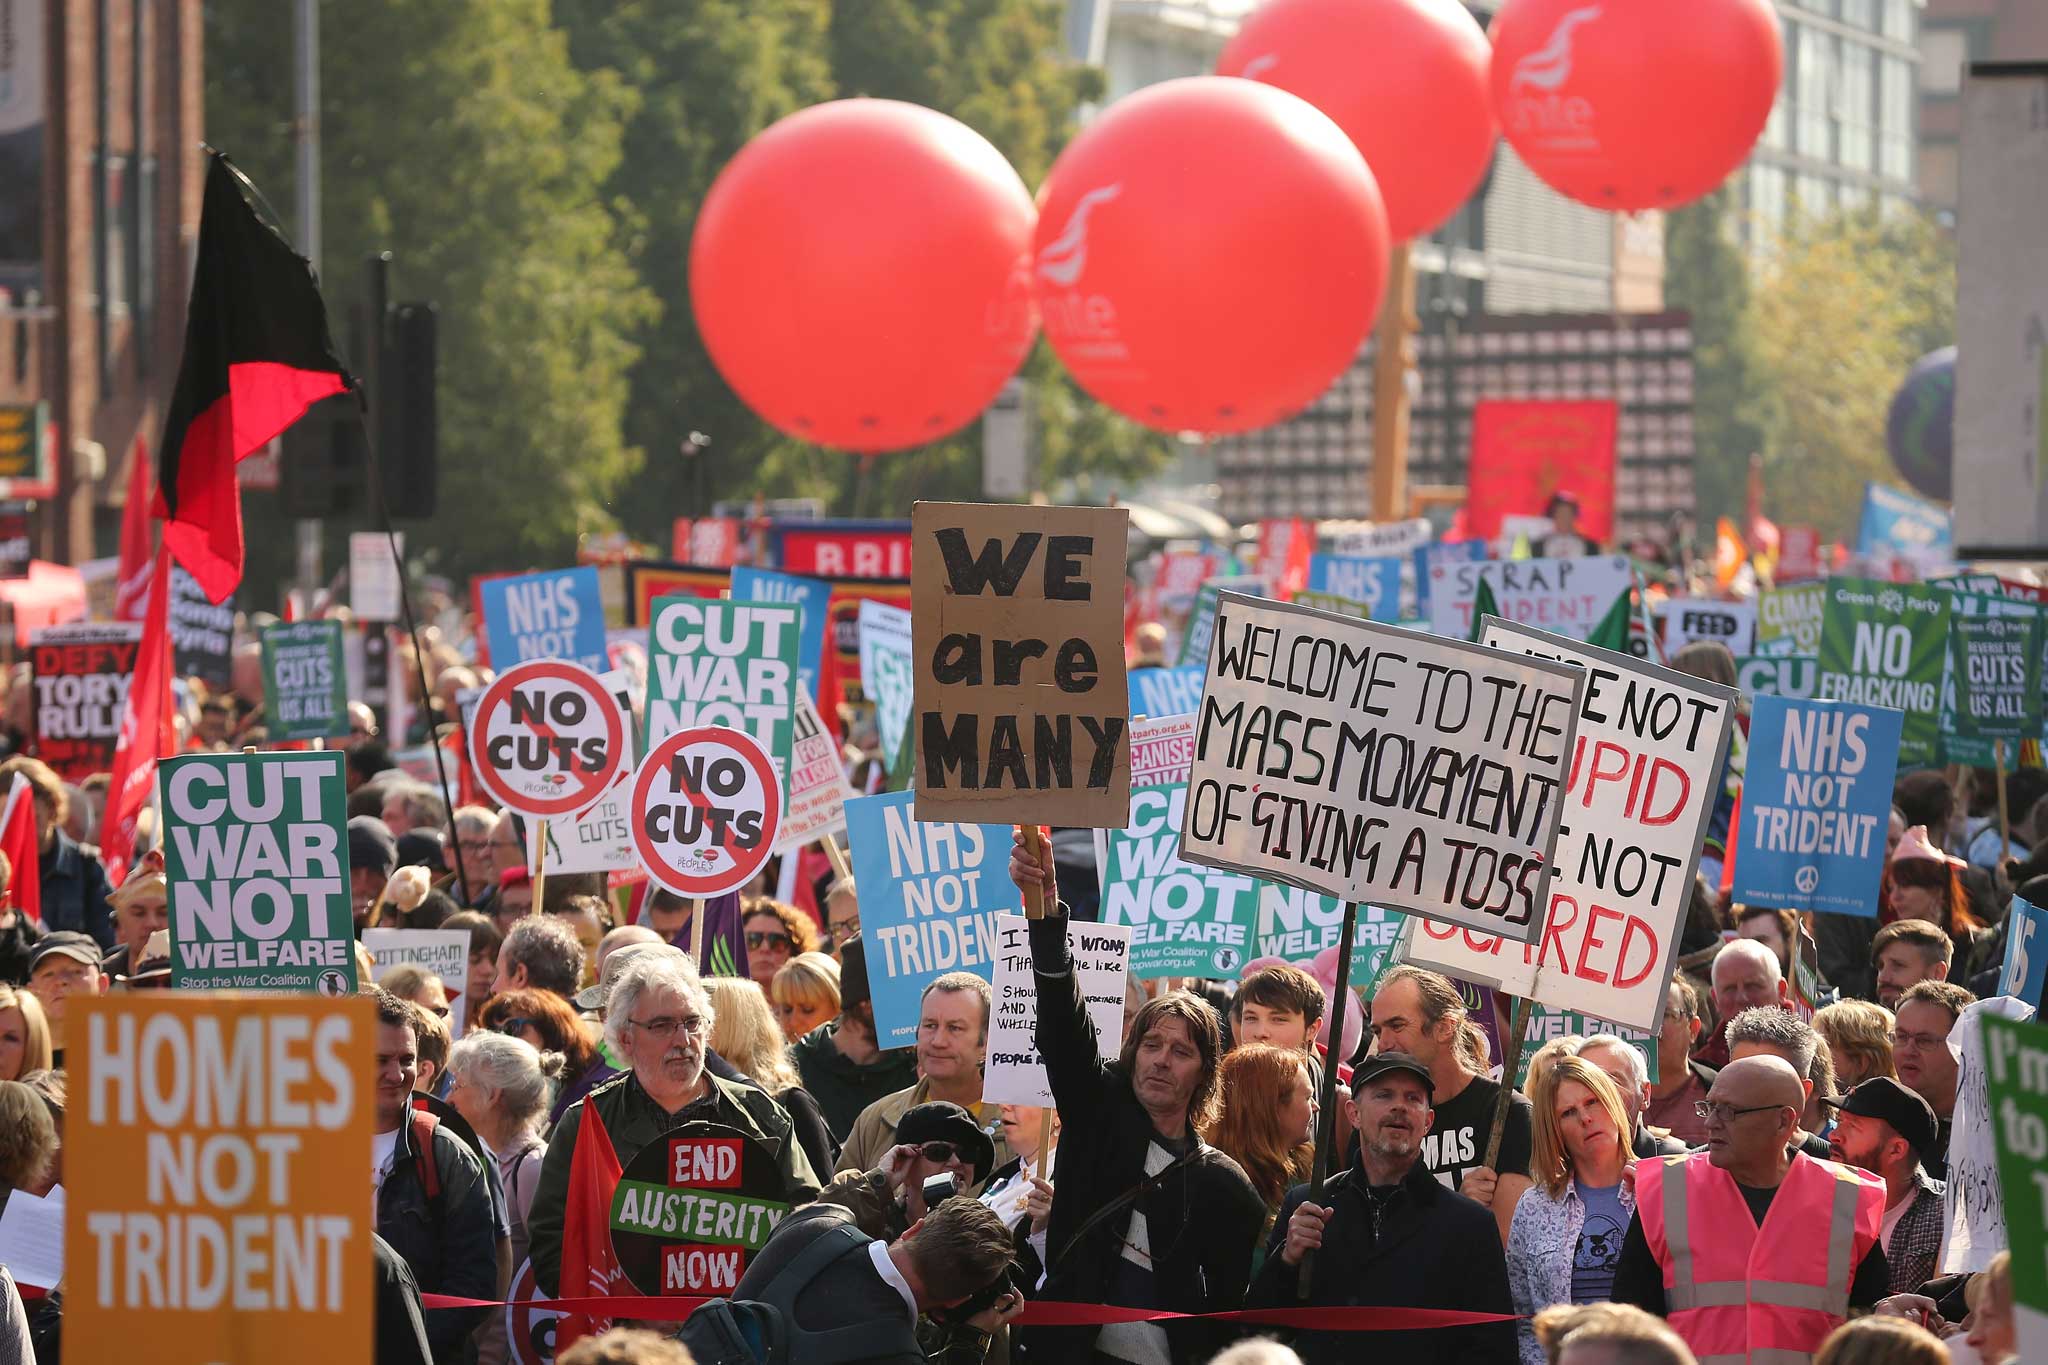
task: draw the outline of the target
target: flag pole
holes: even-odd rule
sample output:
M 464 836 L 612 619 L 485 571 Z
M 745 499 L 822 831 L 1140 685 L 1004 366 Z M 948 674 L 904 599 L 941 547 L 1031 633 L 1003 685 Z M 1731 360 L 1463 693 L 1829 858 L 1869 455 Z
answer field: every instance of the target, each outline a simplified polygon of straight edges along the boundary
M 1349 993 L 1349 975 L 1359 903 L 1347 901 L 1344 907 L 1329 1020 L 1329 1043 L 1324 1064 L 1317 1129 L 1307 1200 L 1320 1206 L 1324 1197 L 1324 1187 L 1333 1162 L 1336 1129 L 1335 1099 L 1338 1070 L 1343 1061 L 1343 1029 Z M 1298 1299 L 1304 1303 L 1310 1297 L 1316 1249 L 1305 1250 L 1298 1269 Z

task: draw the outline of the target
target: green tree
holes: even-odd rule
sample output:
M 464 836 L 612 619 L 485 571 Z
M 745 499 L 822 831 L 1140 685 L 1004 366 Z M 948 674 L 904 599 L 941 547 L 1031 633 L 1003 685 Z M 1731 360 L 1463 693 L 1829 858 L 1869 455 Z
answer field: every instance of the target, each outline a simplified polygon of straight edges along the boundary
M 1919 354 L 1953 339 L 1954 258 L 1951 241 L 1925 218 L 1854 211 L 1795 219 L 1761 261 L 1756 285 L 1757 354 L 1775 394 L 1764 447 L 1766 487 L 1775 516 L 1813 521 L 1827 536 L 1853 536 L 1866 481 L 1897 481 L 1886 454 L 1884 426 L 1890 398 Z
M 420 559 L 453 573 L 568 562 L 580 531 L 602 528 L 641 456 L 622 436 L 628 373 L 639 354 L 634 334 L 655 316 L 655 301 L 636 276 L 626 234 L 634 220 L 606 203 L 602 189 L 620 161 L 622 129 L 638 98 L 611 72 L 578 70 L 544 0 L 354 0 L 323 5 L 321 68 L 325 292 L 332 324 L 346 350 L 350 302 L 359 296 L 362 259 L 375 249 L 395 252 L 394 297 L 431 299 L 439 306 L 439 512 L 428 523 L 405 523 Z M 215 0 L 206 7 L 209 137 L 238 159 L 277 206 L 292 204 L 290 25 L 270 0 Z M 282 568 L 288 532 L 258 494 L 249 506 L 251 551 Z
M 1750 455 L 1762 450 L 1772 396 L 1759 359 L 1755 318 L 1747 266 L 1732 237 L 1727 186 L 1666 216 L 1666 303 L 1691 313 L 1694 348 L 1694 403 L 1695 488 L 1700 523 L 1710 528 L 1715 517 L 1742 515 Z

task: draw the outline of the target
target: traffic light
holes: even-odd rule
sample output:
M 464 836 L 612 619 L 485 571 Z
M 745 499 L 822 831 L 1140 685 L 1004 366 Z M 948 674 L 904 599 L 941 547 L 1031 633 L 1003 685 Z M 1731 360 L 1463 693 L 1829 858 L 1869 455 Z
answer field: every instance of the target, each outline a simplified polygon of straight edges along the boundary
M 379 331 L 379 351 L 374 372 L 381 393 L 371 391 L 371 408 L 378 432 L 377 453 L 385 501 L 393 520 L 430 517 L 436 507 L 438 438 L 436 383 L 437 314 L 431 303 L 405 303 L 390 308 Z M 320 401 L 283 435 L 279 489 L 283 514 L 297 519 L 376 513 L 364 427 L 355 395 L 345 394 Z
M 367 510 L 367 454 L 360 411 L 354 394 L 341 394 L 316 403 L 282 435 L 279 477 L 280 510 L 288 517 L 317 519 L 359 513 Z

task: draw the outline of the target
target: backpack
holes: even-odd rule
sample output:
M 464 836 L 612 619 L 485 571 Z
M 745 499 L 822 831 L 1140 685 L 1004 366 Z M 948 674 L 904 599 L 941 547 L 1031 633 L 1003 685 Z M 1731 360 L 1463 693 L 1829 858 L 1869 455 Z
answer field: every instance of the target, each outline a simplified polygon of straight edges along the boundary
M 913 1329 L 898 1322 L 872 1321 L 824 1331 L 807 1331 L 794 1323 L 794 1304 L 824 1270 L 845 1255 L 864 1254 L 872 1239 L 846 1224 L 822 1233 L 764 1287 L 762 1300 L 712 1299 L 695 1310 L 681 1328 L 680 1338 L 698 1365 L 837 1365 L 916 1351 Z

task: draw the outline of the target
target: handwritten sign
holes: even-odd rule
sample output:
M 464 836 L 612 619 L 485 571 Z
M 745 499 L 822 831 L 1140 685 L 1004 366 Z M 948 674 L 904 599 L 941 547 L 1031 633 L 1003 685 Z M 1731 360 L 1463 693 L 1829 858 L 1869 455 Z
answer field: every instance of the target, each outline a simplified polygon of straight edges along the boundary
M 1123 576 L 1129 521 L 1128 509 L 1006 506 L 920 502 L 912 507 L 915 781 L 925 819 L 1121 826 L 1129 806 L 1128 688 L 1123 649 Z
M 1633 563 L 1624 555 L 1578 558 L 1439 563 L 1432 568 L 1428 595 L 1432 630 L 1439 635 L 1460 640 L 1470 639 L 1479 584 L 1484 580 L 1493 595 L 1497 615 L 1508 621 L 1547 630 L 1573 639 L 1585 640 L 1606 616 L 1618 597 L 1634 589 Z
M 1221 600 L 1197 732 L 1180 853 L 1185 860 L 1530 941 L 1541 930 L 1581 683 L 1579 671 L 1548 659 L 1515 656 L 1383 625 L 1227 594 Z
M 1027 920 L 1015 914 L 995 915 L 997 952 L 992 979 L 993 1001 L 982 1090 L 984 1102 L 1055 1107 L 1042 1055 L 1036 1046 L 1037 990 L 1031 963 Z M 1096 1034 L 1099 1055 L 1115 1056 L 1121 1045 L 1129 930 L 1103 924 L 1068 921 L 1067 935 L 1081 997 Z

